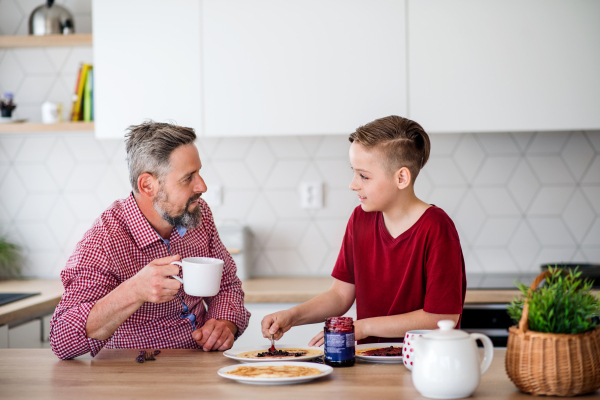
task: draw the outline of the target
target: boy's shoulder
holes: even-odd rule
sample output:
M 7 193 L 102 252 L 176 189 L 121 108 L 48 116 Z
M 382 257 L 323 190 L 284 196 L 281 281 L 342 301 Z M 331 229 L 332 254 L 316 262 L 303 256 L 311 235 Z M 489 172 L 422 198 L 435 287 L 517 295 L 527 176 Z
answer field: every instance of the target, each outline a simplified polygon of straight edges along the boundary
M 448 240 L 458 239 L 458 234 L 455 226 L 449 215 L 442 209 L 432 204 L 422 215 L 414 225 L 408 230 L 414 230 L 419 235 L 431 235 L 444 237 Z M 381 212 L 365 212 L 359 204 L 354 210 L 350 219 L 354 228 L 364 228 L 368 226 L 374 226 L 380 216 Z

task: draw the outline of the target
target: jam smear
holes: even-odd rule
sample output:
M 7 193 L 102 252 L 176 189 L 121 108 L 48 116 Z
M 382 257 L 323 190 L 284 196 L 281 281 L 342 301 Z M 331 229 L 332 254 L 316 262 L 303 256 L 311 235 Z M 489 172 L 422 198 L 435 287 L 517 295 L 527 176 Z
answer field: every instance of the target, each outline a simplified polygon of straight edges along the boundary
M 299 357 L 303 356 L 307 354 L 307 352 L 289 352 L 282 350 L 277 350 L 273 351 L 269 350 L 269 351 L 262 352 L 257 354 L 257 357 L 280 357 L 284 356 L 289 357 Z
M 400 356 L 402 355 L 402 347 L 398 347 L 390 346 L 390 347 L 374 349 L 366 351 L 363 353 L 361 353 L 361 355 L 368 356 Z

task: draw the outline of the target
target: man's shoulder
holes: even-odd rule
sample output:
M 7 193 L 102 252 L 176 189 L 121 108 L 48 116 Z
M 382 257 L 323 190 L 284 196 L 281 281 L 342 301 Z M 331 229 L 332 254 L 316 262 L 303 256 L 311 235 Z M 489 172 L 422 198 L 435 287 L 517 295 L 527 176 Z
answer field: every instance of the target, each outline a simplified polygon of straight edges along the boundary
M 91 245 L 98 246 L 103 244 L 112 236 L 113 236 L 119 232 L 125 232 L 127 224 L 125 216 L 125 205 L 126 199 L 121 199 L 114 202 L 104 211 L 100 215 L 93 223 L 90 229 L 85 233 L 81 242 L 79 243 L 82 245 Z

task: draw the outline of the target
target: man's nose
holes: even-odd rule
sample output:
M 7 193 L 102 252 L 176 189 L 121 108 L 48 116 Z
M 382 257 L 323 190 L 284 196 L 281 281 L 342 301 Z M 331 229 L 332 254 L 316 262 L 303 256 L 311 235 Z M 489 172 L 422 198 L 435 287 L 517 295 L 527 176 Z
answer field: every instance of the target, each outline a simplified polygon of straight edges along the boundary
M 202 177 L 198 174 L 198 178 L 196 183 L 194 187 L 194 191 L 199 193 L 203 193 L 207 191 L 207 186 L 205 182 Z

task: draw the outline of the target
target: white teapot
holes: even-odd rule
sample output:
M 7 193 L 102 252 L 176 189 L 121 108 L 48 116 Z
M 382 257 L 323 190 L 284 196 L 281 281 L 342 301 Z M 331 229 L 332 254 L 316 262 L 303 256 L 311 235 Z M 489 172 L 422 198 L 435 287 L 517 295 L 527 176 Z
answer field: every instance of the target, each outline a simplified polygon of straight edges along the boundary
M 469 334 L 463 331 L 453 329 L 455 324 L 452 320 L 442 320 L 438 322 L 439 330 L 434 330 L 414 340 L 415 356 L 413 362 L 412 377 L 413 383 L 422 396 L 430 398 L 443 399 L 452 399 L 468 397 L 473 393 L 479 384 L 480 376 L 488 370 L 493 358 L 493 343 L 487 336 L 477 333 Z M 484 346 L 484 359 L 480 362 L 476 343 L 477 339 L 481 340 Z

